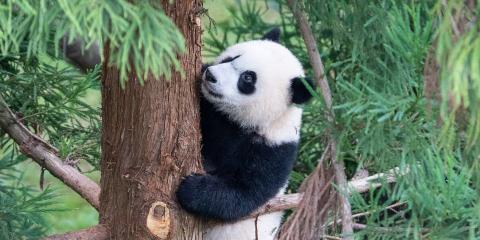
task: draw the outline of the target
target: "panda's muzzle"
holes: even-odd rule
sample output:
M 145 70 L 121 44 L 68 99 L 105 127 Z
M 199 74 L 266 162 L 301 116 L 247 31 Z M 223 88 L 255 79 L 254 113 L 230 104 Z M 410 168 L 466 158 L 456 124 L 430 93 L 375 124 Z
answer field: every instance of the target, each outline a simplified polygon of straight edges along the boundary
M 216 79 L 209 69 L 207 68 L 205 72 L 205 80 L 212 83 L 216 83 L 217 81 Z
M 204 78 L 204 81 L 202 85 L 204 86 L 205 90 L 207 90 L 208 94 L 216 98 L 222 98 L 223 96 L 212 89 L 211 83 L 212 84 L 217 83 L 217 81 L 215 77 L 209 69 L 207 68 L 204 73 L 203 80 Z

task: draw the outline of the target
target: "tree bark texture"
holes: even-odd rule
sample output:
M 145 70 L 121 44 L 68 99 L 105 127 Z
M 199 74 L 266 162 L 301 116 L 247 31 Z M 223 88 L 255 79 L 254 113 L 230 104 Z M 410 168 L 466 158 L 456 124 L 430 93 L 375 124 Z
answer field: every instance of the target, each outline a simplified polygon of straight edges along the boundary
M 201 26 L 198 14 L 202 8 L 201 0 L 179 0 L 173 1 L 163 0 L 162 5 L 166 15 L 172 18 L 184 35 L 186 42 L 187 52 L 179 56 L 186 76 L 182 79 L 179 73 L 173 73 L 172 79 L 154 79 L 150 76 L 142 87 L 132 73 L 124 89 L 121 89 L 117 68 L 105 65 L 103 69 L 102 84 L 102 118 L 103 128 L 102 143 L 100 223 L 110 228 L 110 239 L 202 239 L 203 223 L 182 210 L 175 200 L 175 192 L 182 177 L 193 172 L 199 172 L 201 168 L 198 92 L 196 82 L 201 65 Z M 108 47 L 105 47 L 105 62 L 108 62 Z

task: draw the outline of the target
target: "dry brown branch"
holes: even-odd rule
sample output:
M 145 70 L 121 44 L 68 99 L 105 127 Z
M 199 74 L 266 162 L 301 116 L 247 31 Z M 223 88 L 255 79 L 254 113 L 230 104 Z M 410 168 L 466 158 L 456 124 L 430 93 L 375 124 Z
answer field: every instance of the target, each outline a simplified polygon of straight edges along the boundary
M 104 240 L 108 239 L 108 230 L 105 226 L 101 225 L 97 225 L 92 227 L 78 231 L 65 233 L 63 234 L 58 234 L 46 237 L 44 240 Z
M 269 213 L 295 208 L 297 207 L 302 198 L 303 193 L 294 193 L 292 194 L 288 194 L 276 197 L 267 202 L 265 205 L 258 209 L 253 213 L 248 216 L 247 218 L 251 218 L 255 217 Z
M 305 43 L 316 81 L 321 89 L 323 98 L 328 109 L 327 119 L 333 126 L 335 122 L 335 117 L 332 108 L 332 97 L 329 85 L 324 73 L 324 67 L 317 47 L 315 38 L 310 27 L 304 12 L 298 4 L 296 0 L 288 0 L 288 4 L 293 13 Z M 343 162 L 336 160 L 337 153 L 337 149 L 336 139 L 330 131 L 329 142 L 331 154 L 331 160 L 335 177 L 335 181 L 340 190 L 339 201 L 342 207 L 342 235 L 344 239 L 353 239 L 352 215 L 350 203 L 348 199 L 348 190 L 347 181 L 344 169 Z
M 396 207 L 403 206 L 407 203 L 405 202 L 397 202 L 397 203 L 390 205 L 384 208 L 384 210 L 389 210 L 396 211 L 394 210 Z M 352 217 L 354 219 L 361 217 L 370 215 L 372 213 L 368 211 L 365 212 L 357 213 L 358 214 L 353 214 Z M 340 219 L 336 221 L 333 221 L 327 224 L 327 227 L 332 225 L 341 223 L 341 219 Z
M 389 227 L 371 226 L 363 224 L 355 223 L 353 225 L 354 229 L 361 230 L 369 228 L 377 232 L 385 232 L 383 233 L 392 232 L 396 232 L 400 233 L 409 232 L 415 231 L 415 229 L 407 227 Z M 423 228 L 419 231 L 422 233 L 426 233 L 430 231 L 431 230 L 427 228 Z M 425 238 L 420 238 L 423 239 Z
M 59 179 L 85 199 L 94 207 L 98 210 L 99 206 L 99 200 L 100 188 L 96 183 L 81 173 L 74 167 L 63 162 L 58 155 L 58 150 L 39 137 L 28 130 L 17 118 L 9 108 L 4 100 L 0 95 L 0 128 L 2 129 L 19 145 L 21 152 L 35 161 L 42 167 L 46 169 L 53 175 Z
M 314 239 L 321 239 L 325 234 L 324 222 L 326 221 L 329 211 L 335 203 L 337 195 L 331 186 L 334 178 L 333 168 L 325 166 L 326 159 L 331 157 L 331 146 L 328 145 L 319 163 L 314 171 L 302 185 L 300 189 L 304 194 L 304 196 L 295 212 L 290 216 L 282 227 L 279 234 L 279 239 L 283 240 L 292 239 L 303 239 L 307 240 Z
M 332 97 L 329 85 L 324 73 L 324 66 L 321 59 L 320 54 L 317 47 L 315 38 L 310 27 L 304 12 L 297 3 L 297 0 L 288 0 L 288 4 L 293 14 L 299 28 L 302 36 L 306 45 L 310 63 L 314 74 L 314 78 L 319 85 L 327 108 L 331 109 L 332 105 Z
M 343 239 L 349 240 L 353 240 L 353 234 L 351 206 L 348 197 L 349 188 L 348 187 L 348 183 L 346 179 L 343 162 L 337 161 L 335 156 L 336 150 L 332 150 L 332 163 L 334 168 L 335 178 L 337 184 L 340 190 L 339 195 L 339 200 L 341 204 L 342 208 L 342 235 Z M 335 149 L 336 145 L 332 144 L 332 149 Z M 334 139 L 330 141 L 335 141 Z

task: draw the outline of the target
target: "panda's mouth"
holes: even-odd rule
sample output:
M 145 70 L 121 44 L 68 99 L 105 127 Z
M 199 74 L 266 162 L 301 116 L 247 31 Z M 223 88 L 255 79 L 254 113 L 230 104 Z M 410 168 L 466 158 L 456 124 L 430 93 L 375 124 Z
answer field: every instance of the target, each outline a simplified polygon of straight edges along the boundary
M 221 98 L 224 96 L 216 92 L 212 89 L 211 88 L 209 85 L 204 82 L 204 84 L 203 84 L 205 89 L 208 93 L 210 95 L 216 98 Z
M 207 88 L 208 93 L 214 97 L 218 98 L 222 98 L 223 96 L 220 94 L 214 92 L 208 89 Z

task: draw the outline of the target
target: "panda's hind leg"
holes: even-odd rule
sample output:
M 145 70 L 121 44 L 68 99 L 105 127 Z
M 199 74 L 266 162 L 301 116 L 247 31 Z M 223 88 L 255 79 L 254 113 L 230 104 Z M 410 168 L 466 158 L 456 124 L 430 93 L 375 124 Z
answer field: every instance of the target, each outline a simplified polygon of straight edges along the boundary
M 260 216 L 256 219 L 254 218 L 243 220 L 233 223 L 226 223 L 215 226 L 206 230 L 204 237 L 205 240 L 252 240 L 256 239 L 263 240 L 273 240 L 279 229 L 281 222 L 283 212 L 275 212 L 273 213 L 267 214 Z
M 280 228 L 283 215 L 283 211 L 281 212 L 275 212 L 259 216 L 260 217 L 247 219 L 232 223 L 226 223 L 218 225 L 212 227 L 207 229 L 204 235 L 204 240 L 252 240 L 256 239 L 261 240 L 273 240 L 278 232 Z M 281 189 L 280 189 L 276 196 L 280 196 L 284 194 L 287 184 Z

